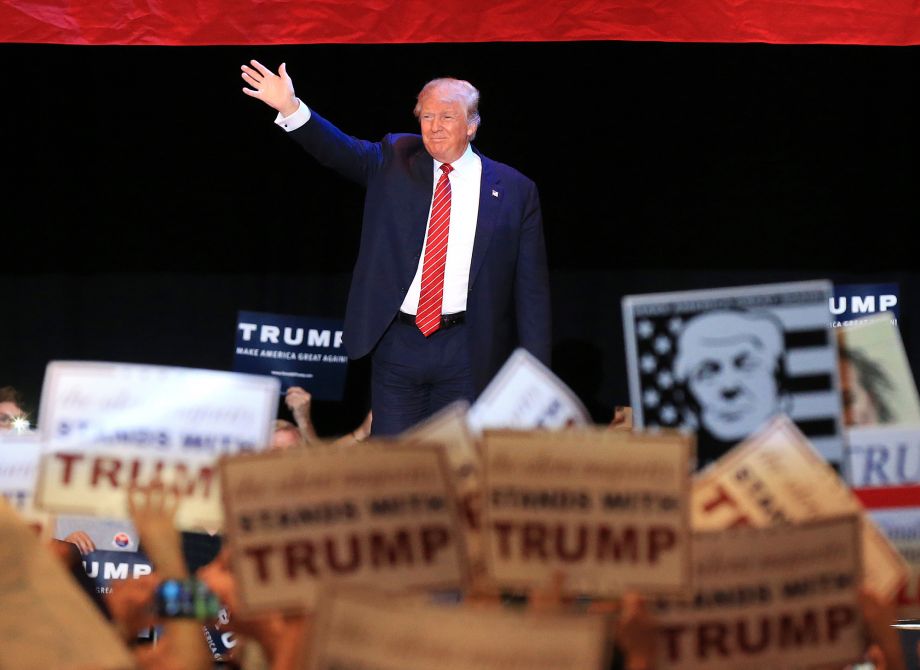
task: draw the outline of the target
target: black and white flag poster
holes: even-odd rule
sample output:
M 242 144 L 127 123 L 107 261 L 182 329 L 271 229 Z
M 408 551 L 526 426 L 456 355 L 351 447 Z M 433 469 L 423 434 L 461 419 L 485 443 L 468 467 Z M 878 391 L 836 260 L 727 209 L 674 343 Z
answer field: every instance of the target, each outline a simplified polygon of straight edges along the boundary
M 822 455 L 832 463 L 840 464 L 843 454 L 836 344 L 828 323 L 827 307 L 833 288 L 827 280 L 733 288 L 626 296 L 622 303 L 631 402 L 636 428 L 676 428 L 697 433 L 699 466 L 708 464 L 756 431 L 772 417 L 781 413 L 788 415 Z

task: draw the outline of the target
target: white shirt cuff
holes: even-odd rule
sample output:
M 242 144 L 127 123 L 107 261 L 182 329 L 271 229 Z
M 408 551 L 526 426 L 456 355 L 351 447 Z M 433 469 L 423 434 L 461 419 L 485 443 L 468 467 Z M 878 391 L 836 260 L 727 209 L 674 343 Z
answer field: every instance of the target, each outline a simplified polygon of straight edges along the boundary
M 303 103 L 302 101 L 298 100 L 299 105 L 296 111 L 285 117 L 279 112 L 274 122 L 288 132 L 295 130 L 301 127 L 309 121 L 311 117 L 311 112 L 308 106 Z

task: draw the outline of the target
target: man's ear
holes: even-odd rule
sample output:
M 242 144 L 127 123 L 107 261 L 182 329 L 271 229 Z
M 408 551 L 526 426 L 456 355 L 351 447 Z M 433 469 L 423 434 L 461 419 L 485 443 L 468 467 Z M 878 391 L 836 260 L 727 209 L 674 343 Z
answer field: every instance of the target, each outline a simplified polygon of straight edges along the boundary
M 470 141 L 475 134 L 478 128 L 478 124 L 473 123 L 469 123 L 467 127 L 467 137 Z

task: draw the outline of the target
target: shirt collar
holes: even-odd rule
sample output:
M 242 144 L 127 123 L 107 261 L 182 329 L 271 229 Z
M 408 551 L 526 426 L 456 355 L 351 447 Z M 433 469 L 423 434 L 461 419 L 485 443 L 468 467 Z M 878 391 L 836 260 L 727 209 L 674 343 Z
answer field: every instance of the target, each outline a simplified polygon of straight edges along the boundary
M 477 157 L 473 150 L 471 143 L 468 143 L 466 151 L 461 156 L 461 157 L 451 163 L 451 165 L 455 170 L 462 170 L 476 160 Z M 440 168 L 443 163 L 433 159 L 434 164 L 433 173 L 435 176 L 439 176 Z

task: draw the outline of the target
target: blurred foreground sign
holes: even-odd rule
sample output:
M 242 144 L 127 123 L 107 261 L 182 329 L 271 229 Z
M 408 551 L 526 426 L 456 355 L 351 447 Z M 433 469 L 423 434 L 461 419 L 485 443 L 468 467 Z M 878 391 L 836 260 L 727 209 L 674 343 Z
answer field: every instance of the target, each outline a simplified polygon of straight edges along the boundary
M 42 446 L 38 436 L 33 433 L 19 435 L 11 433 L 0 433 L 0 496 L 6 499 L 22 518 L 39 531 L 50 530 L 51 516 L 34 508 L 34 495 L 39 469 Z
M 892 598 L 907 579 L 908 569 L 903 559 L 864 511 L 858 499 L 787 418 L 778 416 L 761 432 L 738 446 L 696 477 L 693 488 L 693 526 L 695 531 L 713 531 L 742 526 L 760 527 L 812 521 L 847 514 L 861 514 L 862 558 L 865 585 L 881 596 Z
M 220 455 L 264 448 L 268 443 L 279 397 L 279 384 L 276 379 L 234 373 L 142 365 L 81 362 L 52 362 L 47 368 L 40 407 L 40 432 L 46 443 L 36 498 L 39 506 L 51 512 L 117 517 L 126 515 L 126 491 L 133 485 L 145 485 L 156 480 L 176 489 L 183 497 L 176 522 L 185 529 L 218 529 L 222 521 L 215 463 Z
M 305 667 L 311 670 L 432 670 L 507 670 L 512 667 L 531 670 L 602 670 L 608 667 L 606 655 L 606 621 L 601 617 L 527 614 L 496 608 L 450 607 L 383 596 L 374 592 L 346 591 L 323 599 L 318 615 L 311 659 Z
M 566 572 L 565 588 L 571 593 L 601 596 L 620 595 L 633 588 L 648 593 L 679 593 L 690 586 L 690 478 L 692 451 L 690 438 L 679 435 L 636 435 L 597 429 L 575 429 L 557 432 L 486 432 L 483 448 L 485 471 L 483 529 L 484 553 L 489 574 L 500 586 L 513 589 L 546 584 L 557 569 Z
M 559 429 L 568 426 L 590 424 L 590 416 L 577 396 L 557 377 L 535 357 L 524 349 L 518 348 L 508 359 L 471 408 L 468 417 L 470 427 L 477 432 L 492 428 L 532 429 L 537 428 Z
M 658 645 L 660 666 L 680 670 L 713 670 L 770 668 L 841 667 L 859 658 L 863 649 L 862 630 L 858 596 L 860 576 L 860 521 L 855 515 L 801 525 L 695 534 L 693 548 L 694 598 L 682 603 L 662 603 Z
M 132 656 L 125 648 L 115 631 L 65 570 L 60 560 L 45 548 L 5 501 L 0 498 L 0 641 L 0 668 L 15 668 L 21 670 L 71 669 L 92 668 L 99 670 L 126 670 L 136 667 Z
M 329 581 L 385 585 L 389 589 L 458 589 L 464 584 L 467 572 L 463 540 L 452 490 L 450 471 L 443 450 L 393 443 L 372 442 L 344 449 L 324 447 L 230 457 L 221 462 L 221 480 L 224 492 L 227 532 L 242 605 L 248 610 L 281 609 L 296 611 L 313 608 L 320 585 Z

